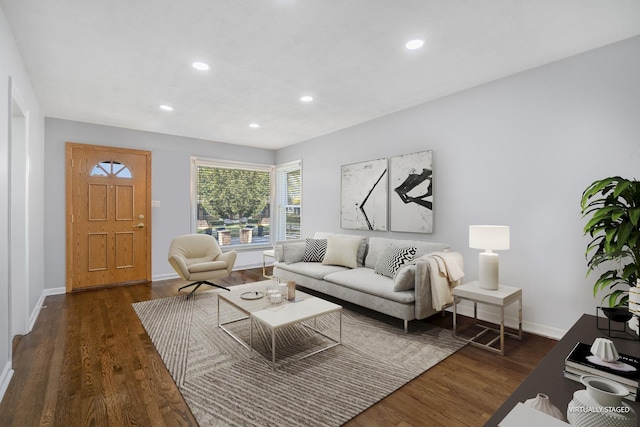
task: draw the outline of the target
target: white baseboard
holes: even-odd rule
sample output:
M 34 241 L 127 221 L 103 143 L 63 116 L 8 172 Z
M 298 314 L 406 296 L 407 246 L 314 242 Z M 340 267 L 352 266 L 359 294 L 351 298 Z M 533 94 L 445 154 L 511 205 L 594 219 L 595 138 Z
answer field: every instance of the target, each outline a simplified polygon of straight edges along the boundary
M 12 368 L 12 362 L 8 361 L 0 374 L 0 402 L 1 402 L 8 387 L 14 372 Z
M 163 274 L 152 276 L 152 281 L 161 281 L 166 280 L 175 279 L 179 278 L 178 274 L 174 273 L 171 273 L 167 274 Z
M 43 291 L 36 304 L 36 305 L 31 313 L 29 320 L 28 331 L 29 332 L 31 332 L 38 317 L 41 309 L 44 303 L 45 296 L 45 292 Z
M 238 265 L 234 266 L 234 271 L 241 270 L 257 268 L 262 268 L 262 263 L 250 263 L 252 264 Z M 268 263 L 267 266 L 270 266 Z
M 64 287 L 61 287 L 57 288 L 52 288 L 44 289 L 43 294 L 44 297 L 48 296 L 65 294 L 66 292 L 66 288 Z
M 523 331 L 537 335 L 547 337 L 555 340 L 559 340 L 564 336 L 567 331 L 523 320 Z M 479 307 L 477 315 L 479 319 L 489 322 L 499 324 L 500 320 L 499 312 L 495 312 L 484 310 Z M 473 310 L 472 305 L 466 305 L 458 304 L 457 309 L 458 314 L 473 318 Z M 518 329 L 518 318 L 516 317 L 505 315 L 505 326 L 511 328 Z M 447 310 L 452 311 L 452 307 Z

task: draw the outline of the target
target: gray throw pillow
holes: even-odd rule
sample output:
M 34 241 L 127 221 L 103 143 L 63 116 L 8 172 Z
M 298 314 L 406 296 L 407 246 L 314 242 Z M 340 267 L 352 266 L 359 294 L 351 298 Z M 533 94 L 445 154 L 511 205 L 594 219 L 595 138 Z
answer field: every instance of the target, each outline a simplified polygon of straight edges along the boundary
M 327 246 L 327 239 L 314 239 L 308 238 L 304 240 L 306 244 L 303 259 L 304 262 L 322 262 L 324 258 L 326 252 Z
M 415 288 L 415 280 L 416 266 L 414 263 L 409 265 L 405 265 L 397 271 L 394 280 L 394 291 L 407 291 Z
M 396 273 L 403 265 L 412 260 L 416 252 L 416 247 L 399 247 L 395 245 L 389 245 L 381 255 L 376 264 L 374 269 L 375 273 L 386 276 L 393 279 Z
M 306 242 L 298 242 L 294 243 L 288 243 L 283 245 L 284 257 L 284 261 L 286 264 L 290 264 L 303 261 L 306 246 Z

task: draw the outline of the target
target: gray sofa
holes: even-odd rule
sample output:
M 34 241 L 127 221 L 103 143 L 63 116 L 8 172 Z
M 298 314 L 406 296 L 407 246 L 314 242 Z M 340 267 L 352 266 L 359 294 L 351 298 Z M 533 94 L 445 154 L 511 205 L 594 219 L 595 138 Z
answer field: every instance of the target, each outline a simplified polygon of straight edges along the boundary
M 452 302 L 451 290 L 461 282 L 462 272 L 462 256 L 456 252 L 448 252 L 448 244 L 411 240 L 404 240 L 325 233 L 316 233 L 313 239 L 278 241 L 275 246 L 274 276 L 285 281 L 294 281 L 299 285 L 403 320 L 405 333 L 408 329 L 408 322 L 415 319 L 423 319 L 442 310 Z M 406 251 L 404 260 L 411 259 L 400 266 L 393 254 Z M 325 254 L 313 247 L 322 243 L 326 242 Z M 407 253 L 411 248 L 415 248 L 415 253 Z

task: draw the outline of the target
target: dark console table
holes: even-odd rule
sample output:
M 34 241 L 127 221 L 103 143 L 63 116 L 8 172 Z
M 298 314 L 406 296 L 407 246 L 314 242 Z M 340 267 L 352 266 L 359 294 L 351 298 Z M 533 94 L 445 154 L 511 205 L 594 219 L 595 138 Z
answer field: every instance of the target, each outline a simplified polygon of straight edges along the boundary
M 619 352 L 640 357 L 640 341 L 609 337 L 606 333 L 597 329 L 596 316 L 584 314 L 578 321 L 552 349 L 534 370 L 503 404 L 484 426 L 497 426 L 504 418 L 518 403 L 534 397 L 540 392 L 548 395 L 552 403 L 564 413 L 566 423 L 566 409 L 575 391 L 586 388 L 581 384 L 563 377 L 564 360 L 578 341 L 590 344 L 598 337 L 611 338 Z M 632 402 L 625 399 L 624 402 L 630 405 L 640 416 L 640 402 Z M 603 323 L 607 319 L 600 319 Z

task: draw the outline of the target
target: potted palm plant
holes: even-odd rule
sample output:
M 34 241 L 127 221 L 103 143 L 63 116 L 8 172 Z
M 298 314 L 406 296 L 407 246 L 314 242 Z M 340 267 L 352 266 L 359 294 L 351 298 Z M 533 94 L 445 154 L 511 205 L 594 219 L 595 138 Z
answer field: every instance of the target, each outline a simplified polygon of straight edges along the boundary
M 640 278 L 640 181 L 625 179 L 617 176 L 594 181 L 582 194 L 581 205 L 583 218 L 589 218 L 583 232 L 592 238 L 586 249 L 585 254 L 588 264 L 587 275 L 597 269 L 601 271 L 605 269 L 593 285 L 594 298 L 601 291 L 606 292 L 601 302 L 602 306 L 623 311 L 623 315 L 627 320 L 632 317 L 628 312 L 629 288 L 635 286 Z M 603 309 L 606 315 L 613 319 L 607 312 Z

